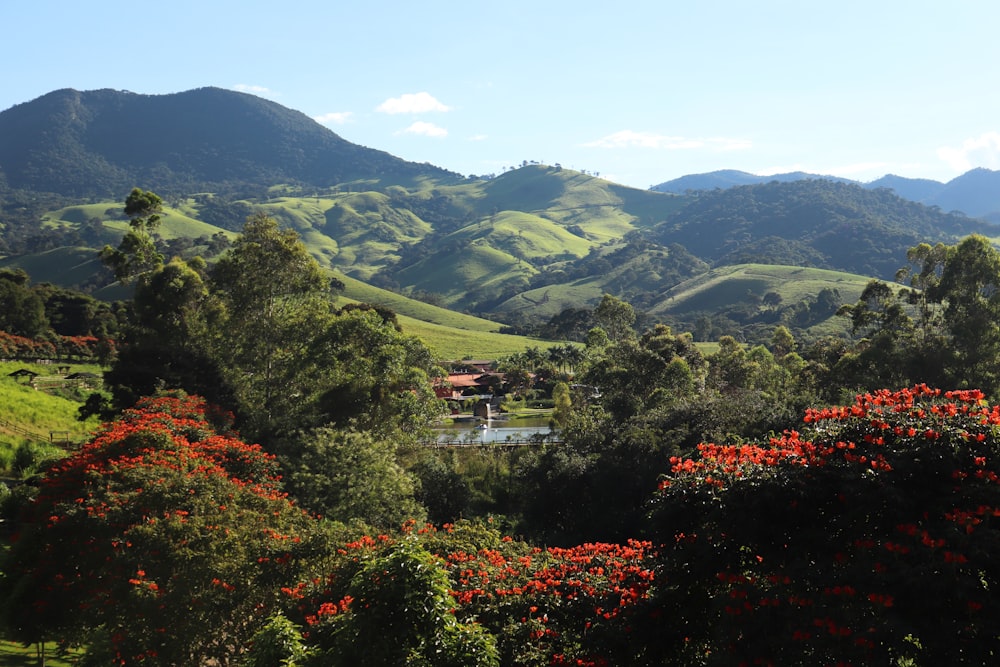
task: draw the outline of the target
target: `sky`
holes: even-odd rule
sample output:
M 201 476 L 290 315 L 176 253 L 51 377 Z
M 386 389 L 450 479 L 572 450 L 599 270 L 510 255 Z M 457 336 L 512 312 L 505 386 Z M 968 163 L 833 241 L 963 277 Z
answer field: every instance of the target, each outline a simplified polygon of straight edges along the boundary
M 871 181 L 888 173 L 945 182 L 975 167 L 1000 168 L 1000 3 L 995 0 L 761 0 L 475 1 L 333 0 L 233 1 L 0 0 L 0 63 L 0 111 L 63 88 L 125 90 L 154 96 L 211 86 L 247 92 L 307 114 L 348 141 L 468 175 L 498 174 L 525 161 L 558 164 L 644 189 L 687 174 L 736 169 L 762 175 L 799 171 Z

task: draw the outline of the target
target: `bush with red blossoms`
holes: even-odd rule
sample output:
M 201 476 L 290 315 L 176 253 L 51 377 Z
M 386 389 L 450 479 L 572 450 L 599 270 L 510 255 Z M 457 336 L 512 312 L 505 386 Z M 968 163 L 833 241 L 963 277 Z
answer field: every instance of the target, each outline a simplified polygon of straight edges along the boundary
M 313 520 L 292 504 L 281 490 L 274 459 L 255 445 L 245 444 L 225 429 L 226 418 L 209 410 L 199 398 L 148 398 L 103 429 L 82 449 L 52 466 L 14 528 L 16 535 L 4 566 L 2 583 L 6 628 L 22 641 L 58 639 L 85 645 L 105 664 L 203 664 L 211 659 L 225 665 L 242 652 L 281 596 L 280 587 L 301 578 L 301 564 L 309 550 Z
M 1000 652 L 1000 597 L 1000 448 L 998 442 L 1000 407 L 987 404 L 979 390 L 943 392 L 923 385 L 900 391 L 882 391 L 859 396 L 853 405 L 808 410 L 800 427 L 772 438 L 763 444 L 701 445 L 696 459 L 674 459 L 655 499 L 652 521 L 660 551 L 655 604 L 663 618 L 664 663 L 691 664 L 891 664 L 911 658 L 918 664 L 990 664 Z
M 463 628 L 478 627 L 494 638 L 501 665 L 595 665 L 638 664 L 644 648 L 632 628 L 637 616 L 643 615 L 653 578 L 653 555 L 649 542 L 631 541 L 627 544 L 587 544 L 565 549 L 532 547 L 480 524 L 462 522 L 443 526 L 440 530 L 428 525 L 397 538 L 386 535 L 362 537 L 346 544 L 340 551 L 339 565 L 324 578 L 284 590 L 297 610 L 309 644 L 323 656 L 330 648 L 331 629 L 349 615 L 366 613 L 373 602 L 349 587 L 360 572 L 395 548 L 400 540 L 411 540 L 433 557 L 432 563 L 449 582 L 451 613 Z M 378 629 L 372 625 L 371 636 L 357 639 L 362 643 L 379 641 Z M 402 598 L 395 606 L 407 608 Z

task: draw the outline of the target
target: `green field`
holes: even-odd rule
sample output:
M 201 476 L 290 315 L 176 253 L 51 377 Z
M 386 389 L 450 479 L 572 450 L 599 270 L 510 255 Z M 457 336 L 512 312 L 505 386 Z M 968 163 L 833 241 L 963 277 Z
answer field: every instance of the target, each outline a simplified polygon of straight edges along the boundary
M 750 297 L 758 299 L 771 292 L 779 294 L 783 305 L 794 304 L 814 297 L 825 289 L 836 289 L 844 303 L 854 303 L 872 278 L 849 273 L 820 269 L 789 266 L 754 264 L 743 264 L 717 268 L 693 279 L 684 282 L 667 292 L 664 299 L 648 311 L 655 316 L 682 315 L 693 312 L 717 310 L 740 304 Z
M 1 362 L 0 367 L 0 425 L 0 470 L 8 472 L 18 447 L 33 446 L 44 456 L 61 454 L 61 448 L 52 444 L 52 441 L 82 442 L 100 425 L 96 417 L 83 422 L 77 420 L 78 408 L 91 389 L 74 387 L 71 382 L 62 387 L 57 386 L 60 382 L 44 383 L 50 388 L 36 390 L 29 385 L 10 377 L 10 373 L 20 369 L 27 369 L 39 374 L 40 378 L 57 376 L 55 365 L 42 365 L 18 362 Z M 98 366 L 81 364 L 71 364 L 71 372 L 86 371 L 100 374 L 101 370 Z

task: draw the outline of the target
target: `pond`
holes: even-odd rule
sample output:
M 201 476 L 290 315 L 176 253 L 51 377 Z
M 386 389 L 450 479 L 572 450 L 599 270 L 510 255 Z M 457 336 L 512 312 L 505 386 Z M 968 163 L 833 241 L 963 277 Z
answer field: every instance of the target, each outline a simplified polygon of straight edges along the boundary
M 538 417 L 513 420 L 492 420 L 480 422 L 461 422 L 435 427 L 438 444 L 486 444 L 525 443 L 544 437 L 549 439 L 558 438 L 558 432 L 550 430 L 548 417 Z

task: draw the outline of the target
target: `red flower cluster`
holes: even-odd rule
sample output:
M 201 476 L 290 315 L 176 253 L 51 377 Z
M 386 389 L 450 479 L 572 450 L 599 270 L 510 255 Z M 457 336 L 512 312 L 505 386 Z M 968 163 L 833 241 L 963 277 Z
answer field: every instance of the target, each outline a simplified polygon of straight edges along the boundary
M 466 542 L 471 527 L 463 522 L 459 528 L 448 523 L 439 530 L 430 524 L 415 530 L 413 525 L 405 527 L 403 533 L 417 538 L 424 548 L 436 556 L 451 581 L 455 615 L 461 623 L 476 622 L 491 631 L 508 655 L 518 654 L 518 664 L 589 665 L 609 665 L 607 638 L 613 634 L 626 641 L 630 630 L 630 612 L 647 599 L 654 579 L 653 562 L 655 555 L 649 542 L 631 540 L 624 544 L 591 543 L 569 548 L 537 548 L 490 531 L 485 539 L 493 544 L 470 552 L 456 546 Z M 338 550 L 346 565 L 341 573 L 330 575 L 326 580 L 288 589 L 284 593 L 300 601 L 304 622 L 313 626 L 328 616 L 349 611 L 352 600 L 342 598 L 343 583 L 357 567 L 357 563 L 391 546 L 395 540 L 384 535 L 354 539 Z
M 695 459 L 671 458 L 671 473 L 662 481 L 657 501 L 664 532 L 661 576 L 691 576 L 692 569 L 709 569 L 704 583 L 669 580 L 681 590 L 701 586 L 717 615 L 716 635 L 731 643 L 703 647 L 771 663 L 823 662 L 831 657 L 857 663 L 893 662 L 917 641 L 928 655 L 940 655 L 949 641 L 961 643 L 963 655 L 980 656 L 996 649 L 993 627 L 1000 614 L 993 592 L 1000 550 L 995 532 L 1000 528 L 1000 406 L 988 405 L 979 390 L 943 391 L 920 385 L 899 391 L 885 390 L 859 395 L 853 405 L 807 409 L 801 430 L 789 430 L 763 444 L 700 445 Z M 765 617 L 787 630 L 787 634 L 759 645 L 746 639 L 765 623 Z
M 210 410 L 199 397 L 148 398 L 102 429 L 83 448 L 49 468 L 22 524 L 26 534 L 13 549 L 26 548 L 11 575 L 33 582 L 31 606 L 37 618 L 24 618 L 25 623 L 39 622 L 49 629 L 91 622 L 118 629 L 113 648 L 127 659 L 134 659 L 162 640 L 146 633 L 159 626 L 186 636 L 179 646 L 214 642 L 196 615 L 164 623 L 178 609 L 215 608 L 233 609 L 235 626 L 218 632 L 245 633 L 250 628 L 245 619 L 261 612 L 265 601 L 277 596 L 275 582 L 298 579 L 294 567 L 301 534 L 311 519 L 292 505 L 280 487 L 275 460 L 258 446 L 242 442 L 226 429 L 232 417 Z M 88 608 L 86 617 L 65 611 Z M 225 614 L 212 622 L 225 626 Z M 254 583 L 263 578 L 271 584 Z

